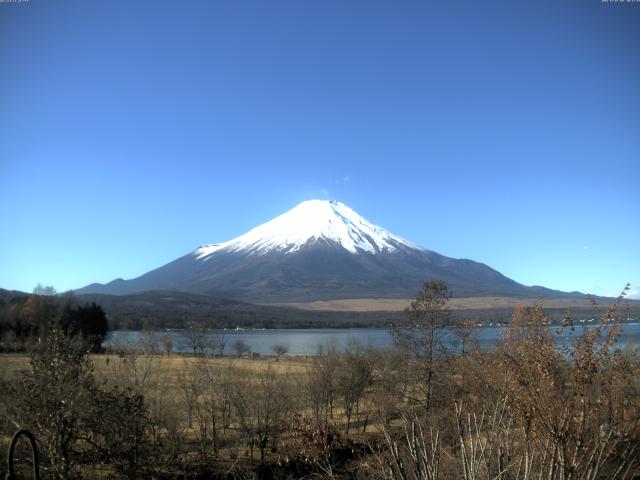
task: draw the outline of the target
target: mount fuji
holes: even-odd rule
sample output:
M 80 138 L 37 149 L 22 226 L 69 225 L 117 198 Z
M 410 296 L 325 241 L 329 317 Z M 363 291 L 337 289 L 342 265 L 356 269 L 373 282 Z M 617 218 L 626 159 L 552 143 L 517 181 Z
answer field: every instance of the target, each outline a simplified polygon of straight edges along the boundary
M 322 300 L 362 298 L 412 298 L 426 280 L 437 279 L 445 281 L 455 296 L 558 297 L 573 295 L 540 287 L 527 287 L 512 280 L 486 265 L 471 260 L 449 258 L 410 242 L 365 219 L 343 203 L 335 201 L 309 200 L 238 237 L 223 243 L 203 245 L 180 258 L 131 280 L 117 279 L 106 284 L 92 284 L 78 290 L 77 294 L 129 294 L 155 290 L 178 291 L 224 297 L 258 303 L 299 302 Z

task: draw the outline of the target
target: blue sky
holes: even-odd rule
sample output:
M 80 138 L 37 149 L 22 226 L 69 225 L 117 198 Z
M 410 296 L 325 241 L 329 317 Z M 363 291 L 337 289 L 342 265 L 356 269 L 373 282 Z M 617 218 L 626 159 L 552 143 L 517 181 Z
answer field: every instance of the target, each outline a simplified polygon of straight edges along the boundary
M 406 238 L 445 255 L 482 261 L 523 284 L 614 295 L 629 281 L 640 291 L 640 3 L 603 3 L 599 0 L 473 1 L 124 1 L 31 0 L 25 3 L 0 3 L 0 287 L 30 291 L 38 281 L 64 290 L 119 277 L 131 278 L 185 254 L 200 244 L 228 240 L 309 198 L 340 199 L 367 218 Z

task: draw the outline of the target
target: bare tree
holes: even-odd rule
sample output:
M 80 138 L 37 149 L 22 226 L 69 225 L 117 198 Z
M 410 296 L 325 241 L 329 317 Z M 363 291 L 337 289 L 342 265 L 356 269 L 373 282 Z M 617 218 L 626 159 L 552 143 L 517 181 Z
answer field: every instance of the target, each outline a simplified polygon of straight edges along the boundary
M 271 348 L 272 352 L 278 357 L 279 357 L 288 353 L 288 348 L 286 345 L 282 344 L 275 344 L 271 346 Z
M 469 361 L 469 356 L 473 351 L 477 352 L 479 348 L 477 341 L 477 322 L 471 319 L 464 319 L 463 321 L 455 326 L 453 330 L 454 335 L 460 346 L 460 369 L 462 388 L 464 391 L 467 387 L 467 373 L 470 368 Z
M 212 352 L 214 356 L 224 356 L 224 352 L 226 347 L 227 341 L 227 337 L 223 334 L 217 334 L 211 338 L 209 342 Z
M 54 296 L 58 293 L 57 292 L 55 288 L 51 286 L 44 286 L 39 283 L 34 287 L 33 291 L 34 296 L 35 295 L 44 296 Z
M 418 374 L 417 383 L 422 392 L 421 398 L 414 399 L 421 403 L 428 410 L 431 406 L 434 382 L 434 378 L 436 374 L 435 359 L 438 354 L 444 354 L 446 350 L 439 335 L 441 328 L 449 322 L 449 311 L 447 307 L 447 302 L 450 296 L 447 285 L 441 281 L 431 281 L 425 283 L 415 299 L 405 311 L 406 318 L 405 322 L 392 328 L 391 332 L 397 344 L 407 352 L 409 362 L 415 364 L 413 370 Z
M 139 344 L 125 337 L 112 347 L 118 352 L 118 361 L 110 362 L 111 369 L 111 382 L 115 385 L 131 389 L 137 393 L 144 396 L 149 386 L 154 369 L 154 357 L 151 355 L 145 355 L 144 350 Z
M 333 408 L 336 391 L 336 372 L 338 368 L 338 361 L 339 357 L 335 343 L 325 347 L 319 347 L 317 355 L 313 358 L 311 367 L 306 379 L 306 391 L 308 398 L 317 426 L 326 424 L 333 415 Z
M 197 398 L 200 392 L 200 382 L 195 370 L 190 363 L 184 361 L 182 370 L 178 376 L 178 384 L 184 400 L 184 404 L 186 408 L 188 427 L 192 429 L 193 421 L 193 414 Z
M 351 423 L 353 415 L 358 416 L 359 412 L 360 402 L 373 379 L 373 365 L 369 352 L 364 349 L 355 341 L 351 341 L 348 345 L 345 352 L 341 357 L 337 371 L 336 385 L 338 394 L 341 401 L 344 412 L 347 418 L 346 433 L 349 433 Z
M 373 357 L 374 367 L 376 374 L 376 381 L 372 384 L 371 401 L 371 411 L 382 425 L 388 426 L 395 416 L 398 409 L 398 405 L 404 401 L 409 383 L 409 375 L 407 371 L 406 356 L 402 351 L 396 348 L 389 348 L 382 351 L 377 351 Z
M 253 458 L 253 450 L 256 446 L 260 451 L 261 463 L 265 461 L 265 453 L 270 443 L 275 447 L 290 415 L 290 401 L 284 378 L 278 375 L 270 368 L 260 373 L 256 382 L 250 382 L 246 378 L 237 383 L 233 399 L 234 407 L 243 438 L 249 449 L 251 458 Z
M 237 356 L 239 357 L 244 355 L 250 353 L 250 348 L 248 344 L 241 339 L 237 339 L 233 344 L 233 348 Z
M 194 355 L 202 354 L 206 348 L 206 333 L 204 328 L 200 325 L 190 322 L 186 326 L 186 327 L 183 333 L 186 343 L 190 349 L 192 349 Z
M 163 349 L 166 355 L 168 356 L 171 354 L 173 346 L 173 341 L 170 336 L 166 335 L 162 337 L 161 341 Z
M 196 400 L 196 409 L 200 430 L 201 449 L 204 453 L 209 445 L 215 455 L 220 447 L 220 436 L 228 429 L 231 404 L 231 379 L 235 372 L 232 364 L 224 364 L 202 357 L 196 366 L 199 390 Z
M 145 329 L 140 332 L 139 337 L 139 346 L 145 354 L 151 355 L 159 352 L 159 348 L 160 340 L 157 333 L 152 330 Z

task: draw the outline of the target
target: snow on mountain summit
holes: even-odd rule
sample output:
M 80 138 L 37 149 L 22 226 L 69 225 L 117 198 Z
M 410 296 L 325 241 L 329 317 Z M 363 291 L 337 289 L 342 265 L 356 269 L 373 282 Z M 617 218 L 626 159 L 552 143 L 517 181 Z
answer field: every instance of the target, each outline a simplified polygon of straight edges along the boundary
M 192 252 L 199 259 L 205 259 L 215 252 L 222 250 L 232 252 L 244 252 L 254 254 L 263 254 L 274 250 L 292 254 L 309 242 L 321 240 L 337 243 L 351 253 L 366 252 L 374 254 L 382 251 L 391 252 L 396 251 L 399 246 L 421 249 L 415 245 L 366 220 L 346 205 L 338 201 L 316 200 L 308 200 L 268 222 L 258 226 L 246 233 L 227 242 L 216 244 L 205 245 Z

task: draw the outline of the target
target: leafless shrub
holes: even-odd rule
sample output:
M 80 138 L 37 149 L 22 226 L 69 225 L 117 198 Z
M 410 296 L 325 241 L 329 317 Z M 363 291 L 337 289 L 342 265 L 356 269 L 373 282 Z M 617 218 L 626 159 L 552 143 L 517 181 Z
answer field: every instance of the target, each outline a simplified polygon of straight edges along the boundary
M 240 357 L 244 355 L 249 354 L 251 350 L 249 346 L 246 342 L 241 339 L 237 339 L 233 344 L 232 346 L 237 356 Z
M 184 408 L 186 409 L 187 419 L 187 424 L 188 428 L 192 428 L 193 422 L 193 415 L 196 402 L 200 392 L 200 382 L 195 370 L 184 360 L 182 369 L 178 375 L 178 385 L 183 401 Z
M 438 480 L 440 476 L 440 466 L 441 448 L 439 436 L 439 432 L 429 426 L 427 434 L 419 419 L 412 415 L 403 415 L 400 435 L 396 435 L 387 427 L 383 427 L 384 448 L 377 453 L 377 463 L 375 471 L 377 477 L 387 480 L 395 479 L 408 480 Z
M 458 455 L 458 462 L 461 478 L 465 480 L 500 480 L 513 478 L 518 479 L 520 474 L 519 465 L 516 461 L 516 455 L 512 419 L 509 414 L 505 401 L 499 401 L 488 414 L 484 410 L 479 414 L 464 411 L 461 403 L 455 403 L 455 416 L 459 444 Z
M 366 392 L 373 379 L 373 363 L 368 351 L 356 342 L 349 342 L 344 354 L 340 356 L 336 373 L 336 390 L 346 417 L 346 433 L 348 434 L 350 429 L 352 418 L 359 416 L 361 402 Z
M 333 416 L 333 410 L 336 392 L 336 372 L 338 368 L 338 362 L 339 356 L 335 345 L 331 345 L 325 348 L 323 347 L 319 348 L 318 354 L 312 359 L 312 365 L 306 378 L 305 386 L 305 390 L 313 415 L 318 426 L 326 424 Z
M 286 446 L 289 453 L 280 457 L 279 463 L 286 464 L 296 460 L 304 462 L 309 468 L 312 473 L 320 477 L 331 479 L 335 478 L 335 464 L 334 451 L 341 446 L 343 440 L 338 430 L 329 423 L 318 424 L 315 418 L 297 414 L 292 416 L 287 426 L 287 430 L 290 434 Z
M 514 313 L 502 353 L 506 375 L 504 385 L 510 407 L 523 427 L 530 457 L 534 462 L 531 468 L 533 474 L 549 480 L 566 479 L 626 478 L 637 465 L 638 446 L 640 442 L 639 417 L 640 406 L 635 395 L 629 396 L 627 363 L 621 360 L 621 353 L 614 347 L 620 328 L 608 324 L 624 295 L 624 290 L 617 302 L 607 309 L 598 326 L 577 336 L 567 358 L 556 348 L 548 320 L 541 306 L 519 307 Z
M 173 347 L 173 341 L 171 337 L 167 335 L 166 335 L 161 338 L 162 349 L 167 356 L 171 354 Z
M 210 445 L 212 454 L 217 455 L 220 445 L 220 434 L 226 432 L 230 422 L 232 393 L 232 378 L 236 371 L 232 368 L 231 364 L 221 364 L 209 361 L 205 356 L 199 360 L 194 369 L 193 376 L 197 383 L 191 387 L 195 394 L 195 409 L 198 420 L 200 438 L 201 452 L 205 453 Z
M 236 382 L 233 397 L 233 403 L 234 409 L 244 442 L 249 450 L 250 458 L 253 459 L 253 448 L 258 448 L 260 452 L 260 460 L 264 464 L 266 451 L 270 444 L 276 449 L 279 438 L 284 429 L 287 417 L 291 414 L 290 404 L 284 379 L 270 368 L 258 374 L 257 382 L 251 383 L 246 378 Z
M 271 348 L 272 352 L 278 357 L 279 357 L 288 353 L 288 349 L 289 350 L 287 346 L 283 344 L 275 344 L 271 346 Z

